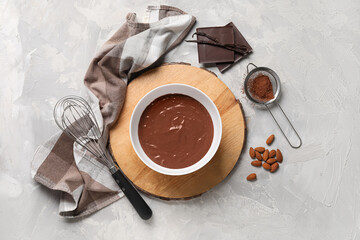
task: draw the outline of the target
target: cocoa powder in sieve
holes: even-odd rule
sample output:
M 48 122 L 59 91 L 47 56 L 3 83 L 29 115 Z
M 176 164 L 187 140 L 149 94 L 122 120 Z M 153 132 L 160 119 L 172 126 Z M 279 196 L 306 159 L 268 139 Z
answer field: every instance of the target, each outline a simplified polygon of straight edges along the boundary
M 259 75 L 250 82 L 249 90 L 252 96 L 263 102 L 266 102 L 274 98 L 272 84 L 268 76 L 263 75 Z

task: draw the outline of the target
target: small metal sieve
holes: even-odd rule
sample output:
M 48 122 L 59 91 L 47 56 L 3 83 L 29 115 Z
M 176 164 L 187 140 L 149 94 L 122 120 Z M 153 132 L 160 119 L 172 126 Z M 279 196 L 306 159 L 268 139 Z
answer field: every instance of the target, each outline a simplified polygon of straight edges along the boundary
M 247 64 L 247 75 L 244 82 L 244 88 L 246 96 L 253 102 L 259 105 L 265 106 L 278 126 L 284 136 L 289 144 L 293 148 L 300 148 L 302 144 L 302 141 L 299 135 L 295 129 L 287 116 L 281 107 L 277 102 L 280 96 L 281 88 L 280 80 L 278 76 L 272 69 L 265 67 L 258 67 L 252 63 Z M 252 94 L 250 90 L 249 90 L 251 86 L 251 82 L 259 75 L 264 75 L 270 78 L 273 90 L 274 98 L 268 101 L 263 101 Z M 291 143 L 273 114 L 269 107 L 270 104 L 275 104 L 278 106 L 298 138 L 299 140 L 299 145 L 297 146 L 292 145 Z M 249 71 L 249 67 L 251 64 L 254 68 L 253 70 Z

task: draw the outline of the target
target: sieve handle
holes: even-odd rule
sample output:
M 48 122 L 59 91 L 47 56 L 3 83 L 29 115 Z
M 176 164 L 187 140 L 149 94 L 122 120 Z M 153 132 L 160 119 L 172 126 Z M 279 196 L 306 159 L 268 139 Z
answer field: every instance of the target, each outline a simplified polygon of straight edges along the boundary
M 290 125 L 297 136 L 300 142 L 298 146 L 295 146 L 291 144 L 288 138 L 285 134 L 280 125 L 276 119 L 268 106 L 268 105 L 265 104 L 265 105 L 267 109 L 278 126 L 282 133 L 285 138 L 291 147 L 296 149 L 301 147 L 302 143 L 302 140 L 299 135 L 295 129 L 287 116 L 281 107 L 277 102 L 275 102 L 280 109 L 283 114 L 287 120 Z
M 249 66 L 251 65 L 255 67 L 256 69 L 257 67 L 255 64 L 251 63 L 250 62 L 247 66 L 247 73 L 248 75 L 250 71 L 249 70 Z

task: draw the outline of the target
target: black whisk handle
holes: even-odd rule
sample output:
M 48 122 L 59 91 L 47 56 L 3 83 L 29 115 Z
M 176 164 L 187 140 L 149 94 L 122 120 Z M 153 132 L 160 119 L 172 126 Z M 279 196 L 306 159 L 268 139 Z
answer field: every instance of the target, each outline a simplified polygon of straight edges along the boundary
M 129 181 L 120 170 L 118 170 L 112 174 L 113 177 L 117 183 L 137 212 L 142 219 L 146 220 L 150 219 L 152 215 L 152 211 L 148 205 Z

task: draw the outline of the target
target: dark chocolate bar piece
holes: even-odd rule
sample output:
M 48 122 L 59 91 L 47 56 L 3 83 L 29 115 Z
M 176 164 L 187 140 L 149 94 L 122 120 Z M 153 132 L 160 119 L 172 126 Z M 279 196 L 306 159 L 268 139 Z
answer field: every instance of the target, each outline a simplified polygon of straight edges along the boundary
M 220 72 L 223 72 L 228 69 L 237 62 L 239 61 L 248 55 L 252 53 L 252 48 L 237 28 L 231 21 L 230 23 L 225 26 L 229 27 L 233 27 L 234 37 L 235 44 L 239 45 L 243 45 L 247 47 L 248 50 L 247 50 L 245 55 L 241 55 L 241 54 L 235 52 L 235 57 L 234 61 L 230 61 L 226 63 L 221 63 L 219 62 L 216 64 Z
M 198 51 L 199 63 L 214 63 L 233 62 L 235 59 L 235 55 L 234 51 L 230 50 L 220 47 L 207 44 L 197 43 Z M 216 39 L 220 44 L 234 44 L 234 32 L 232 26 L 226 26 L 222 27 L 215 27 L 197 28 L 196 31 L 198 33 L 197 38 L 198 41 L 202 41 L 215 42 L 205 36 L 198 35 L 200 33 L 204 33 L 211 37 Z

